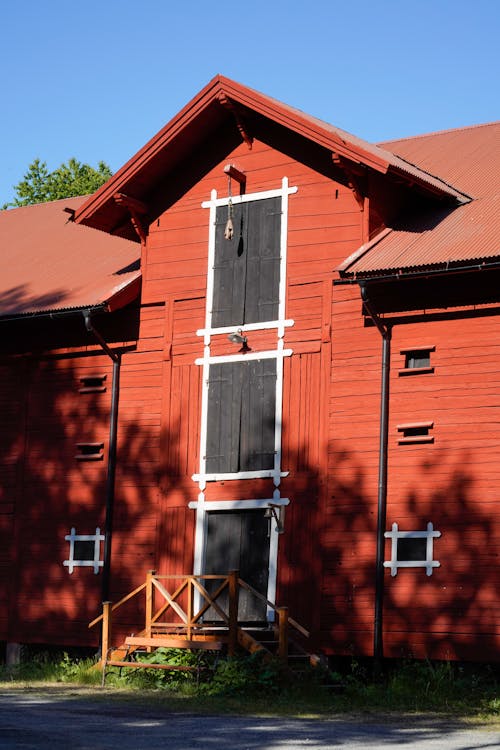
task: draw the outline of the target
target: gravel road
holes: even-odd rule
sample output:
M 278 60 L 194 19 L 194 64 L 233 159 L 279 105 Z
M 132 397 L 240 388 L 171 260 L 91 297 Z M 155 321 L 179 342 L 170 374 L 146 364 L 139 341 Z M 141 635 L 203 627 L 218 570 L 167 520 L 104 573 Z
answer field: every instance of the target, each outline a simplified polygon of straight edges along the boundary
M 164 708 L 150 708 L 109 699 L 104 695 L 98 699 L 65 689 L 53 690 L 4 689 L 0 690 L 0 748 L 22 750 L 57 750 L 61 748 L 72 750 L 197 750 L 202 748 L 232 750 L 306 750 L 346 748 L 359 750 L 500 750 L 500 727 L 471 728 L 458 721 L 431 719 L 427 717 L 381 718 L 358 717 L 323 719 L 259 718 L 244 716 L 201 716 L 171 712 Z

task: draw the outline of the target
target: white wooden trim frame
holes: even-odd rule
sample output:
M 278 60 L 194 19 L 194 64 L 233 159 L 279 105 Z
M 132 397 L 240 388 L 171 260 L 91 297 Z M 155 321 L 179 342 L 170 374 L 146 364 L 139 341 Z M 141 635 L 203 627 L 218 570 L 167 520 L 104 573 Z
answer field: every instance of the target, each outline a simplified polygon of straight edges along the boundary
M 236 362 L 242 362 L 250 360 L 257 360 L 278 358 L 292 355 L 293 351 L 292 349 L 284 349 L 283 346 L 279 346 L 282 341 L 279 341 L 277 350 L 258 351 L 254 351 L 243 354 L 208 356 L 196 359 L 194 364 L 203 365 L 207 359 L 209 364 Z
M 261 478 L 272 478 L 275 486 L 279 486 L 281 478 L 289 474 L 281 471 L 281 457 L 283 373 L 283 357 L 292 355 L 293 349 L 284 349 L 283 339 L 279 337 L 276 350 L 221 356 L 210 357 L 210 347 L 205 345 L 205 354 L 203 358 L 196 359 L 195 363 L 203 366 L 203 372 L 200 443 L 200 471 L 192 476 L 193 481 L 198 482 L 200 490 L 205 490 L 207 481 L 220 481 Z M 273 469 L 254 471 L 246 471 L 231 473 L 206 473 L 206 443 L 208 426 L 207 422 L 209 387 L 209 368 L 211 363 L 242 362 L 250 359 L 254 360 L 265 359 L 276 359 L 275 431 L 274 464 Z
M 100 543 L 104 541 L 105 537 L 100 531 L 99 527 L 96 528 L 95 534 L 86 535 L 76 534 L 76 528 L 72 527 L 69 535 L 65 535 L 65 540 L 70 542 L 69 559 L 64 561 L 63 565 L 68 567 L 68 571 L 71 575 L 76 567 L 93 567 L 96 575 L 104 564 L 100 557 L 101 547 Z M 75 542 L 80 541 L 94 541 L 94 556 L 93 560 L 81 560 L 75 559 L 74 554 Z
M 259 192 L 233 196 L 230 198 L 233 205 L 249 202 L 253 202 L 257 200 L 263 200 L 276 197 L 281 197 L 296 193 L 299 188 L 295 186 L 290 188 L 288 185 L 288 178 L 284 177 L 282 181 L 282 188 Z M 202 207 L 211 209 L 216 207 L 229 205 L 229 196 L 217 198 L 217 190 L 211 190 L 211 200 L 202 202 Z
M 211 328 L 214 281 L 216 207 L 228 204 L 229 197 L 218 198 L 215 189 L 211 193 L 211 200 L 202 203 L 202 207 L 210 209 L 209 223 L 210 221 L 205 328 L 197 330 L 197 335 L 204 337 L 204 356 L 196 359 L 194 363 L 203 367 L 202 378 L 201 420 L 200 441 L 200 463 L 198 472 L 192 475 L 192 480 L 198 483 L 200 491 L 205 491 L 207 481 L 224 481 L 241 479 L 272 478 L 275 486 L 279 486 L 281 478 L 288 474 L 281 471 L 282 403 L 283 383 L 283 357 L 292 355 L 293 349 L 284 349 L 283 338 L 287 327 L 293 326 L 294 321 L 285 319 L 288 204 L 288 196 L 298 191 L 297 187 L 289 188 L 288 177 L 283 177 L 281 189 L 238 196 L 232 199 L 234 203 L 241 203 L 281 196 L 280 272 L 278 320 L 245 325 L 240 326 L 242 331 L 259 330 L 277 330 L 277 349 L 258 352 L 237 353 L 233 355 L 211 356 L 210 344 L 212 336 L 233 332 L 238 326 Z M 271 470 L 231 473 L 217 473 L 207 474 L 206 469 L 206 454 L 209 375 L 210 364 L 264 359 L 276 358 L 275 454 L 274 466 Z
M 290 327 L 294 325 L 294 320 L 292 319 L 280 321 L 279 320 L 245 324 L 208 329 L 199 329 L 195 332 L 197 336 L 216 335 L 220 335 L 233 333 L 235 329 L 247 332 L 277 328 L 281 326 L 286 327 Z
M 440 562 L 433 559 L 433 540 L 441 536 L 441 532 L 434 530 L 432 522 L 428 522 L 426 531 L 399 531 L 397 522 L 392 524 L 392 530 L 389 532 L 385 532 L 384 536 L 391 539 L 391 560 L 384 562 L 384 567 L 391 569 L 391 576 L 396 576 L 399 568 L 426 568 L 426 572 L 427 576 L 431 576 L 434 568 L 440 567 Z M 427 539 L 426 554 L 426 560 L 407 561 L 398 559 L 398 540 L 411 538 Z
M 199 472 L 192 476 L 193 481 L 197 482 L 199 487 L 198 500 L 188 505 L 196 511 L 196 523 L 194 561 L 194 575 L 201 575 L 204 570 L 208 522 L 207 515 L 210 511 L 266 508 L 271 504 L 285 506 L 289 504 L 289 499 L 280 497 L 279 485 L 282 478 L 289 473 L 281 471 L 281 456 L 283 393 L 283 358 L 291 355 L 293 350 L 284 348 L 285 329 L 294 325 L 294 321 L 285 319 L 288 223 L 288 196 L 297 192 L 298 187 L 289 187 L 288 178 L 283 177 L 281 188 L 272 190 L 232 197 L 232 203 L 236 204 L 281 197 L 280 268 L 280 278 L 278 294 L 278 320 L 212 328 L 212 310 L 214 287 L 215 235 L 216 209 L 229 204 L 229 196 L 218 198 L 216 190 L 212 190 L 210 200 L 202 203 L 202 207 L 209 209 L 209 228 L 206 311 L 204 328 L 197 330 L 196 334 L 203 338 L 203 355 L 194 361 L 202 367 L 202 386 Z M 223 474 L 206 474 L 206 454 L 209 375 L 210 364 L 263 359 L 276 358 L 276 390 L 274 464 L 273 469 Z M 275 488 L 271 499 L 243 499 L 206 502 L 205 492 L 207 481 L 222 481 L 258 478 L 272 478 Z M 211 337 L 230 334 L 238 329 L 244 332 L 263 330 L 275 330 L 277 339 L 276 349 L 258 352 L 254 351 L 222 356 L 211 356 Z M 274 602 L 276 593 L 278 547 L 279 533 L 270 533 L 268 589 L 267 600 Z M 268 607 L 267 616 L 269 621 L 274 621 L 274 610 Z M 200 607 L 199 599 L 194 605 Z

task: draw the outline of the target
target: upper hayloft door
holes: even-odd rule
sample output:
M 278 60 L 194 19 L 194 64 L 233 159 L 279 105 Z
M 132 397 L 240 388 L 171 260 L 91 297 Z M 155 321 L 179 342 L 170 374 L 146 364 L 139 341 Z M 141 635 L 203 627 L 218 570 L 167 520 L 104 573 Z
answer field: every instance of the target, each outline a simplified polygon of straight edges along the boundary
M 212 328 L 234 326 L 276 320 L 278 316 L 280 269 L 280 245 L 281 199 L 277 197 L 235 205 L 230 212 L 226 206 L 218 206 L 216 212 L 214 278 L 213 283 Z M 231 213 L 234 230 L 231 240 L 224 237 L 229 213 Z

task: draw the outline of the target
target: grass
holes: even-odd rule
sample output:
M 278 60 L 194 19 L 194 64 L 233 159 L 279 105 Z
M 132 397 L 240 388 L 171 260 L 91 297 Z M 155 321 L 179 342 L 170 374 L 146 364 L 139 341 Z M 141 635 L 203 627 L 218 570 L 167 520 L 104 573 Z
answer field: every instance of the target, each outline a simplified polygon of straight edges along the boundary
M 442 662 L 410 661 L 387 664 L 383 678 L 376 682 L 371 679 L 370 666 L 353 660 L 337 665 L 336 671 L 323 668 L 309 668 L 296 675 L 284 674 L 278 662 L 265 663 L 256 656 L 221 660 L 213 670 L 210 678 L 198 682 L 195 674 L 154 670 L 109 670 L 104 691 L 100 691 L 101 672 L 94 668 L 94 659 L 74 655 L 40 652 L 28 655 L 21 664 L 13 668 L 0 667 L 0 688 L 74 688 L 110 700 L 130 701 L 140 704 L 199 713 L 223 713 L 317 717 L 357 713 L 378 715 L 387 714 L 428 713 L 459 717 L 469 720 L 493 723 L 500 722 L 500 699 L 495 668 L 482 665 L 460 665 Z M 171 651 L 163 654 L 165 661 L 192 659 L 193 655 Z

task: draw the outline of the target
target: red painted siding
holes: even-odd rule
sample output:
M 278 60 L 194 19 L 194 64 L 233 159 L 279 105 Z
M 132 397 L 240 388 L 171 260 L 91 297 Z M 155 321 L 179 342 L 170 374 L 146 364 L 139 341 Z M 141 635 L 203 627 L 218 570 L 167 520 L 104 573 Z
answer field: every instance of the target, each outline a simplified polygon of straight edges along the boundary
M 203 352 L 203 339 L 195 333 L 205 325 L 209 213 L 202 205 L 214 188 L 224 196 L 228 187 L 223 165 L 233 160 L 247 174 L 247 193 L 279 188 L 284 175 L 299 190 L 289 198 L 286 316 L 295 322 L 285 333 L 285 346 L 294 352 L 284 361 L 282 468 L 290 474 L 280 484 L 281 497 L 290 498 L 278 559 L 278 601 L 288 605 L 292 616 L 313 630 L 317 647 L 329 653 L 372 654 L 379 433 L 381 335 L 364 321 L 358 287 L 333 287 L 334 268 L 361 244 L 367 222 L 348 187 L 335 181 L 332 159 L 304 150 L 303 162 L 286 141 L 280 150 L 256 139 L 251 150 L 244 143 L 235 148 L 167 208 L 151 226 L 142 261 L 144 279 L 138 338 L 127 328 L 113 332 L 113 345 L 123 344 L 111 593 L 114 601 L 141 583 L 148 569 L 170 574 L 192 572 L 196 513 L 188 505 L 198 499 L 199 486 L 192 478 L 199 468 L 202 368 L 194 362 Z M 422 569 L 400 570 L 395 578 L 386 570 L 385 635 L 386 654 L 462 658 L 498 655 L 498 606 L 495 583 L 498 579 L 498 379 L 499 320 L 493 309 L 489 318 L 417 313 L 414 318 L 395 319 L 392 345 L 387 526 L 396 521 L 402 530 L 418 530 L 431 521 L 443 535 L 435 542 L 435 557 L 442 565 L 428 578 Z M 0 573 L 11 585 L 0 592 L 0 638 L 22 642 L 97 643 L 97 635 L 86 628 L 99 609 L 101 578 L 90 569 L 77 568 L 71 576 L 62 564 L 69 551 L 64 537 L 74 525 L 81 534 L 103 526 L 112 362 L 96 347 L 81 347 L 14 361 L 0 370 L 4 430 L 1 438 Z M 273 497 L 271 479 L 209 482 L 205 500 Z M 430 345 L 433 374 L 399 376 L 405 361 L 400 349 Z M 433 444 L 399 445 L 398 424 L 432 421 Z M 104 442 L 103 461 L 83 462 L 74 460 L 77 441 Z M 80 377 L 98 372 L 107 374 L 105 393 L 79 394 Z M 276 347 L 275 331 L 250 332 L 254 350 Z M 212 354 L 235 353 L 223 335 L 213 342 Z M 377 214 L 390 216 L 389 192 L 376 203 Z M 127 625 L 137 628 L 138 610 L 127 613 Z
M 143 302 L 166 304 L 166 317 L 162 440 L 161 519 L 159 529 L 158 562 L 164 572 L 183 572 L 192 568 L 195 512 L 186 509 L 189 502 L 197 500 L 198 486 L 191 478 L 199 467 L 201 368 L 193 363 L 203 352 L 202 339 L 194 333 L 204 326 L 209 224 L 208 210 L 200 207 L 214 189 L 225 196 L 228 182 L 222 168 L 227 161 L 234 161 L 246 172 L 248 193 L 279 188 L 284 175 L 299 190 L 289 198 L 287 286 L 286 317 L 294 319 L 294 327 L 286 329 L 285 346 L 293 348 L 293 356 L 285 361 L 283 408 L 283 469 L 290 472 L 280 487 L 281 495 L 290 498 L 286 524 L 287 532 L 280 543 L 278 597 L 311 626 L 319 630 L 319 615 L 322 592 L 320 537 L 327 484 L 328 458 L 328 421 L 331 357 L 331 304 L 333 269 L 338 262 L 360 244 L 362 235 L 362 216 L 350 190 L 291 157 L 256 140 L 251 151 L 241 144 L 175 203 L 150 228 L 144 273 Z M 273 486 L 269 479 L 251 482 L 210 482 L 206 489 L 206 500 L 243 497 L 271 497 Z M 275 347 L 275 334 L 251 332 L 251 344 L 255 349 Z M 212 354 L 234 353 L 226 339 L 213 342 Z
M 497 585 L 499 570 L 498 558 L 497 445 L 498 376 L 495 366 L 499 321 L 493 309 L 488 317 L 471 317 L 469 308 L 446 314 L 423 313 L 415 323 L 394 316 L 391 362 L 387 528 L 395 521 L 401 530 L 424 530 L 430 520 L 442 536 L 434 542 L 434 558 L 442 564 L 429 578 L 423 569 L 400 569 L 394 578 L 387 569 L 384 608 L 384 639 L 386 655 L 462 659 L 498 659 L 500 639 Z M 373 610 L 381 350 L 381 337 L 374 327 L 364 326 L 357 289 L 336 288 L 333 319 L 334 343 L 328 519 L 323 536 L 325 565 L 322 636 L 334 651 L 371 653 Z M 399 376 L 406 363 L 401 350 L 422 346 L 436 347 L 430 355 L 434 373 Z M 399 445 L 398 424 L 432 421 L 434 443 Z M 387 540 L 385 560 L 390 560 L 390 544 Z

